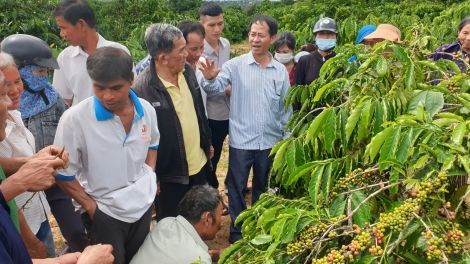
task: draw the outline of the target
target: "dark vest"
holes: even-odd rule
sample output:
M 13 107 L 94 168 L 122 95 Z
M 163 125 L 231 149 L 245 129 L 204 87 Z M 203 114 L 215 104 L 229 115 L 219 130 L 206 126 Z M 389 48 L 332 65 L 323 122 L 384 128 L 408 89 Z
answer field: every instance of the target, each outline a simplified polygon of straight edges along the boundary
M 157 177 L 159 181 L 183 184 L 188 184 L 189 180 L 188 167 L 181 125 L 173 104 L 171 97 L 166 88 L 157 75 L 154 63 L 152 58 L 150 66 L 140 73 L 132 87 L 137 96 L 147 100 L 155 109 L 157 116 L 158 127 L 160 134 L 160 140 L 157 157 L 156 170 Z M 183 73 L 192 96 L 198 122 L 201 147 L 204 151 L 209 162 L 210 160 L 211 132 L 208 123 L 198 82 L 194 72 L 190 65 L 186 62 L 184 74 Z

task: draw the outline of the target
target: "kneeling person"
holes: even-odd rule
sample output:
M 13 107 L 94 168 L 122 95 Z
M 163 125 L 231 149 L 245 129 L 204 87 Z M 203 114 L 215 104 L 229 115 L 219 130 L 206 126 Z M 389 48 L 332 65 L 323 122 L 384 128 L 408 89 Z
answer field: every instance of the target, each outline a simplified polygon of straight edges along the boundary
M 218 191 L 208 185 L 199 185 L 191 188 L 180 202 L 179 207 L 180 214 L 176 217 L 168 217 L 160 221 L 152 230 L 141 247 L 138 252 L 132 260 L 131 264 L 150 263 L 178 264 L 197 263 L 210 264 L 214 261 L 217 262 L 220 252 L 216 251 L 208 251 L 208 247 L 203 240 L 213 240 L 220 226 L 222 213 L 222 199 Z
M 112 244 L 115 263 L 129 263 L 148 233 L 151 219 L 151 206 L 157 190 L 155 168 L 159 138 L 156 115 L 153 107 L 146 101 L 138 98 L 130 88 L 133 82 L 132 59 L 125 51 L 111 47 L 103 47 L 95 50 L 87 59 L 87 69 L 93 84 L 94 96 L 86 99 L 64 113 L 59 122 L 54 143 L 65 147 L 69 154 L 70 166 L 65 170 L 60 170 L 57 177 L 60 187 L 71 196 L 82 213 L 81 217 L 90 239 L 91 244 Z

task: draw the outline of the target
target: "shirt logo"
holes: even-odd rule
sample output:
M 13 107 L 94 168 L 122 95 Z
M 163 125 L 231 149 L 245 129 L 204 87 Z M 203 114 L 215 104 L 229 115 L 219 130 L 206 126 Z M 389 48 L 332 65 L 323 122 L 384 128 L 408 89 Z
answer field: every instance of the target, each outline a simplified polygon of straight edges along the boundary
M 161 106 L 160 102 L 153 102 L 152 105 L 154 107 L 156 107 Z
M 141 140 L 150 140 L 149 131 L 148 132 L 147 128 L 145 124 L 142 126 L 141 133 Z

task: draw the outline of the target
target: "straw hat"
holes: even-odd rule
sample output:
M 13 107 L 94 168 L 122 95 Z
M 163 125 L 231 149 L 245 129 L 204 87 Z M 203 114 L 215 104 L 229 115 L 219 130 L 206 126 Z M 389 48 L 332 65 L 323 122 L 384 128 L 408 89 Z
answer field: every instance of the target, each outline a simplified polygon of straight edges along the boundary
M 380 24 L 374 32 L 368 35 L 364 38 L 364 40 L 383 39 L 387 40 L 392 41 L 400 42 L 401 34 L 400 30 L 396 27 L 392 25 L 388 24 Z

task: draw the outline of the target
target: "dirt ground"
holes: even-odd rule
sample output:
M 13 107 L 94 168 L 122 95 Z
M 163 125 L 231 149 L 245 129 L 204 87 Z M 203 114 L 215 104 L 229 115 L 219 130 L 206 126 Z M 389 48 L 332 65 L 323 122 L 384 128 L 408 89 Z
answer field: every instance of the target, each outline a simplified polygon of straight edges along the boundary
M 209 241 L 205 241 L 210 249 L 223 249 L 227 248 L 231 244 L 228 242 L 229 234 L 229 229 L 231 222 L 230 216 L 228 215 L 226 216 L 222 216 L 221 225 L 219 230 L 216 235 L 215 239 Z M 228 204 L 228 199 L 224 191 L 224 184 L 223 184 L 228 168 L 228 145 L 227 140 L 224 143 L 224 147 L 222 151 L 220 162 L 219 162 L 217 171 L 217 175 L 219 182 L 219 191 L 223 198 L 225 203 Z M 52 230 L 56 250 L 60 248 L 65 242 L 65 240 L 62 236 L 56 221 L 52 215 L 50 215 L 49 220 Z M 251 193 L 248 193 L 246 197 L 247 205 L 250 206 L 251 197 Z

